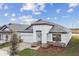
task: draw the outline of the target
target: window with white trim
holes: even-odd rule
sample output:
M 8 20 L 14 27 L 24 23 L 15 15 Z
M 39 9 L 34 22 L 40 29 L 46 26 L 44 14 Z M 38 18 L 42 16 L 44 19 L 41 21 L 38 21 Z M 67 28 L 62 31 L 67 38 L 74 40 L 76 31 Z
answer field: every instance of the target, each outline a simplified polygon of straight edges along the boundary
M 56 33 L 58 34 L 53 34 L 53 41 L 61 41 L 61 34 L 60 34 Z

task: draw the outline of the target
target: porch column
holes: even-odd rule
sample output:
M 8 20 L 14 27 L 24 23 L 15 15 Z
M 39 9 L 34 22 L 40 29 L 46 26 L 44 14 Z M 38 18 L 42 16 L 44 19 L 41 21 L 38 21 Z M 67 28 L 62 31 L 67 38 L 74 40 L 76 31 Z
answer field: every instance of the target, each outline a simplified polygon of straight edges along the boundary
M 43 32 L 42 35 L 42 45 L 41 46 L 43 47 L 47 47 L 47 37 L 46 33 Z
M 37 42 L 36 33 L 36 31 L 34 31 L 33 34 L 33 42 Z
M 42 33 L 42 43 L 47 43 L 47 37 L 46 33 Z
M 38 46 L 36 36 L 36 31 L 33 31 L 33 42 L 31 46 L 34 47 Z

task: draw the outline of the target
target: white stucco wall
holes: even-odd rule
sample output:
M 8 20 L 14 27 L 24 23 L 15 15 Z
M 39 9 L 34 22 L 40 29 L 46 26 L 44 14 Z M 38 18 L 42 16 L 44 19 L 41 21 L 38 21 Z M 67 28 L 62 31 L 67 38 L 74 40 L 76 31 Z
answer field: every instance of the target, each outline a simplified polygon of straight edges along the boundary
M 33 41 L 33 33 L 17 33 L 18 36 L 21 36 L 21 39 L 23 39 L 23 42 L 27 42 L 32 43 Z M 6 41 L 6 35 L 8 35 L 8 41 L 12 40 L 11 39 L 11 34 L 1 34 L 1 36 L 2 40 L 0 41 L 4 40 L 2 41 Z
M 33 41 L 33 33 L 19 33 L 19 37 L 20 35 L 22 40 L 23 38 L 23 42 L 27 42 L 32 43 Z
M 36 32 L 37 30 L 41 30 L 42 32 L 42 43 L 47 43 L 47 34 L 50 30 L 52 26 L 46 25 L 34 25 L 33 28 L 33 38 L 35 43 L 36 41 L 37 43 L 38 39 L 36 39 Z
M 69 42 L 72 36 L 72 33 L 70 32 L 66 34 L 61 34 L 61 42 L 66 44 L 66 46 Z
M 11 39 L 11 34 L 8 34 L 8 41 L 12 40 Z
M 61 34 L 61 39 L 60 43 L 65 43 L 67 45 L 69 42 L 72 36 L 72 33 L 70 32 L 66 34 Z M 56 43 L 55 42 L 57 41 L 53 41 L 52 37 L 53 38 L 52 34 L 54 33 L 49 33 L 47 37 L 47 41 L 52 42 Z
M 1 34 L 1 37 L 3 41 L 6 41 L 6 35 L 8 35 L 8 41 L 12 40 L 11 39 L 11 35 L 9 34 Z
M 47 37 L 47 41 L 52 42 L 53 41 L 52 38 L 52 33 L 48 33 Z
M 6 38 L 5 34 L 2 34 L 2 35 L 3 40 L 7 39 Z

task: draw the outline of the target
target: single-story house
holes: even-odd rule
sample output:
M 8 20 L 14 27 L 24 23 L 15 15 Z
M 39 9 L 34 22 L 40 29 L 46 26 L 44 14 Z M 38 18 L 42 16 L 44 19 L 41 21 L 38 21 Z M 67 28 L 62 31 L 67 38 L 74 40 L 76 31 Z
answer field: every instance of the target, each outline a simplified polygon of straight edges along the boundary
M 51 44 L 54 46 L 57 46 L 66 47 L 71 38 L 72 33 L 71 33 L 70 29 L 69 29 L 57 24 L 44 20 L 41 20 L 41 19 L 34 22 L 30 25 L 18 24 L 11 24 L 11 23 L 7 25 L 2 26 L 0 29 L 0 40 L 4 40 L 2 41 L 6 40 L 7 37 L 9 42 L 11 38 L 11 31 L 14 30 L 16 31 L 18 36 L 24 41 L 22 42 L 26 42 L 27 44 L 27 42 L 32 44 L 32 46 L 40 46 L 38 45 L 43 46 L 41 47 L 47 46 Z

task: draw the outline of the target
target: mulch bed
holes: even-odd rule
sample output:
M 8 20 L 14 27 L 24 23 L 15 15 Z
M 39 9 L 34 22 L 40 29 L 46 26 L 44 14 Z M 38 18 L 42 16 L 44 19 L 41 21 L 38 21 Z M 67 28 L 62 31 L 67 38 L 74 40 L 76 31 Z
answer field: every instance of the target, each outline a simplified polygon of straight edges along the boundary
M 42 53 L 45 52 L 58 52 L 56 53 L 65 51 L 65 48 L 61 47 L 49 46 L 51 47 L 45 48 L 40 47 L 37 51 L 41 53 L 42 51 Z

